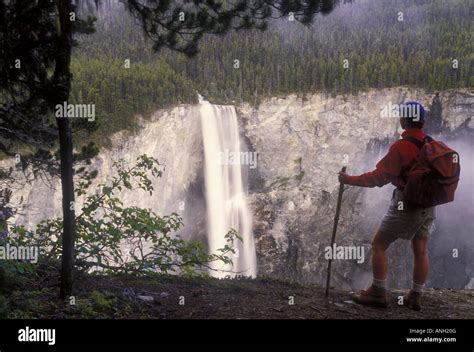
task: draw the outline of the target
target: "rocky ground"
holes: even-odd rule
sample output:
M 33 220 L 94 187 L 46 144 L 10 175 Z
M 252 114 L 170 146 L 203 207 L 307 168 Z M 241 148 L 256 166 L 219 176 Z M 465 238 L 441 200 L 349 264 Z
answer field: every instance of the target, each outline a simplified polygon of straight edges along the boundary
M 427 289 L 422 312 L 415 312 L 397 304 L 397 297 L 406 291 L 391 291 L 391 305 L 386 309 L 361 307 L 351 301 L 349 292 L 331 290 L 329 299 L 324 299 L 324 289 L 316 286 L 304 286 L 263 278 L 255 279 L 221 280 L 205 278 L 190 279 L 173 276 L 159 276 L 143 278 L 124 276 L 110 276 L 106 277 L 84 276 L 78 279 L 74 298 L 65 302 L 57 298 L 58 288 L 50 285 L 33 290 L 19 289 L 0 295 L 0 318 L 72 318 L 205 319 L 474 319 L 474 290 Z

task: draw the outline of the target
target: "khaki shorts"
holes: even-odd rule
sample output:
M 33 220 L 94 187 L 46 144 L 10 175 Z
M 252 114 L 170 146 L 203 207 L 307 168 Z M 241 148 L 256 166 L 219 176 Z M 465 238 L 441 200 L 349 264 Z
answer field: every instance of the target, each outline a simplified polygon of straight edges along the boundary
M 434 227 L 435 213 L 435 207 L 425 208 L 417 207 L 403 202 L 403 193 L 400 189 L 395 189 L 392 196 L 391 203 L 387 212 L 380 225 L 379 230 L 386 235 L 396 239 L 400 238 L 403 239 L 410 240 L 417 237 L 429 236 Z

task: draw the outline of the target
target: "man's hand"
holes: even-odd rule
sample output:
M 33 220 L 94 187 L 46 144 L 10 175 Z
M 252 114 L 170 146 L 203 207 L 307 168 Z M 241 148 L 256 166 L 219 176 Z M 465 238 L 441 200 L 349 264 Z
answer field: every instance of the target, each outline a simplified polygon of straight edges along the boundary
M 339 172 L 339 177 L 338 175 L 339 181 L 340 183 L 344 184 L 348 184 L 348 180 L 349 176 L 347 173 Z

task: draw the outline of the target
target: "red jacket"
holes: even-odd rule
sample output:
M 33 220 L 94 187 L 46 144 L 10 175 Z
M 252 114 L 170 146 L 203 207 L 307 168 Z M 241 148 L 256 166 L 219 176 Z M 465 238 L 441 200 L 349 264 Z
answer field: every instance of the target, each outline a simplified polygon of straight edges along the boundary
M 408 170 L 415 157 L 419 154 L 419 149 L 411 142 L 401 139 L 393 143 L 385 157 L 378 162 L 374 171 L 365 173 L 358 176 L 348 176 L 348 184 L 356 186 L 367 187 L 381 187 L 389 183 L 391 183 L 398 188 L 403 188 L 405 184 L 404 175 Z M 407 129 L 402 133 L 402 137 L 411 136 L 423 141 L 426 136 L 422 129 Z

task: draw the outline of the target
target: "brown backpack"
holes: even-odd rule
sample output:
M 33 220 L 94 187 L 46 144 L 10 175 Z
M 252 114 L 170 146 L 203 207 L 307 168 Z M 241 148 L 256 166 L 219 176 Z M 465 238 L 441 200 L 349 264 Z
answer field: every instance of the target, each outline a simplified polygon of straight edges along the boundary
M 404 139 L 416 145 L 420 151 L 413 164 L 409 170 L 406 178 L 407 182 L 404 188 L 404 200 L 410 203 L 421 207 L 426 208 L 450 202 L 454 200 L 454 195 L 458 184 L 460 173 L 460 162 L 458 153 L 440 141 L 436 141 L 428 136 L 422 141 L 412 137 L 405 137 Z

